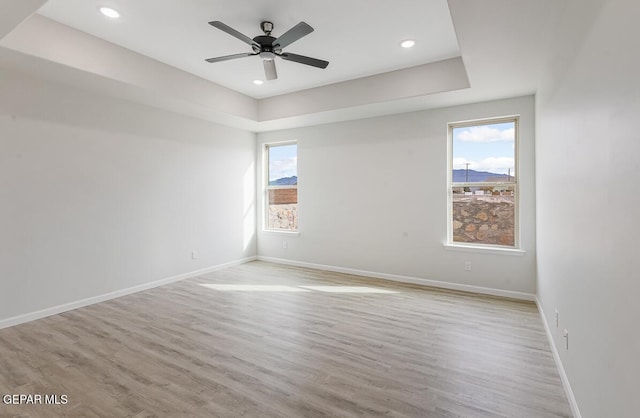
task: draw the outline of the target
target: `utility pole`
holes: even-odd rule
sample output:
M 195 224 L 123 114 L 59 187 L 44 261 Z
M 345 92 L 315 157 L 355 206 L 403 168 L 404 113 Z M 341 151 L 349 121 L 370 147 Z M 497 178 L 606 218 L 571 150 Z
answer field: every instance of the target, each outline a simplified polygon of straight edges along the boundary
M 508 170 L 508 182 L 511 182 L 511 177 L 510 173 L 511 169 L 509 167 Z
M 465 176 L 465 182 L 468 182 L 468 172 L 470 163 L 465 163 L 466 167 Z

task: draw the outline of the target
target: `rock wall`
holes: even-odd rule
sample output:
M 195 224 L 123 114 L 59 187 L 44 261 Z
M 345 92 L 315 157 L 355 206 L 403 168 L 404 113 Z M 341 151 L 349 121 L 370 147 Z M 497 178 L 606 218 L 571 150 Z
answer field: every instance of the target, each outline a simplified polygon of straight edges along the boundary
M 453 242 L 459 242 L 511 246 L 515 246 L 515 207 L 513 196 L 454 196 L 453 207 Z
M 297 188 L 285 188 L 281 189 L 270 189 L 268 192 L 268 210 L 267 229 L 294 231 L 298 229 L 297 203 Z
M 297 204 L 287 204 L 283 205 L 269 205 L 268 210 L 268 214 L 267 225 L 269 229 L 293 231 L 297 230 L 298 227 Z

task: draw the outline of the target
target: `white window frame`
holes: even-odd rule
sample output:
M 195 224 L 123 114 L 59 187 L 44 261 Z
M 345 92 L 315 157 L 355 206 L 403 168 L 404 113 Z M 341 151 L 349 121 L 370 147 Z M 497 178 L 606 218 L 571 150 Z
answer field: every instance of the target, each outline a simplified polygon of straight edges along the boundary
M 263 197 L 263 231 L 269 233 L 299 235 L 299 203 L 297 208 L 298 225 L 298 229 L 288 229 L 290 230 L 269 228 L 269 191 L 279 189 L 298 189 L 298 185 L 274 186 L 269 185 L 269 148 L 273 148 L 281 146 L 298 145 L 297 140 L 291 140 L 287 141 L 266 143 L 263 147 L 263 184 L 264 188 Z M 297 162 L 296 165 L 296 175 L 299 178 L 297 170 Z
M 507 116 L 461 121 L 448 123 L 447 146 L 447 240 L 444 246 L 451 247 L 456 247 L 472 249 L 482 249 L 504 251 L 515 251 L 520 252 L 520 193 L 519 186 L 520 182 L 519 159 L 519 134 L 520 124 L 519 115 L 511 115 Z M 454 187 L 464 187 L 467 186 L 472 187 L 495 186 L 508 186 L 513 187 L 514 193 L 514 245 L 511 246 L 491 244 L 458 242 L 453 240 L 453 195 L 452 191 Z M 514 138 L 514 181 L 510 182 L 453 182 L 453 129 L 460 128 L 488 125 L 508 122 L 514 122 L 515 131 Z

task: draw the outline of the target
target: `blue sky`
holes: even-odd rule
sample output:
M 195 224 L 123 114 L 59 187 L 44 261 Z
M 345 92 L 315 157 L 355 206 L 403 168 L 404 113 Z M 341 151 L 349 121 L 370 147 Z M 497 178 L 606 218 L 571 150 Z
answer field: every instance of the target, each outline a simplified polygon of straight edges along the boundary
M 269 146 L 269 182 L 282 178 L 288 177 L 297 176 L 297 144 L 290 144 L 292 145 L 274 146 Z
M 503 174 L 507 174 L 510 168 L 513 176 L 515 172 L 514 166 L 515 158 L 515 122 L 493 124 L 455 128 L 453 130 L 453 169 L 466 169 L 466 163 L 469 163 L 469 169 Z

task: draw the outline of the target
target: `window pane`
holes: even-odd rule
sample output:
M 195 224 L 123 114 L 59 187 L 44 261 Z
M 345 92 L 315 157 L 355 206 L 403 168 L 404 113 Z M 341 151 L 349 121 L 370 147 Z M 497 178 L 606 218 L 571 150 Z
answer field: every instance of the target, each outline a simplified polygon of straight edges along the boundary
M 269 170 L 268 174 L 266 218 L 266 228 L 276 230 L 296 231 L 298 227 L 298 216 L 297 212 L 298 208 L 297 191 L 297 144 L 290 144 L 286 145 L 277 145 L 268 147 L 268 164 Z
M 515 246 L 515 187 L 505 185 L 503 186 L 463 187 L 452 187 L 453 206 L 452 210 L 453 232 L 453 241 L 457 242 L 511 246 Z
M 297 144 L 289 144 L 291 145 L 275 146 L 269 146 L 268 150 L 269 172 L 268 180 L 270 186 L 279 185 L 293 185 L 297 184 Z
M 278 188 L 278 189 L 268 189 L 268 208 L 267 229 L 292 230 L 297 230 L 298 225 L 297 206 L 297 188 Z
M 463 127 L 456 127 L 452 129 L 452 149 L 453 153 L 452 170 L 452 182 L 515 182 L 515 122 L 511 122 Z

